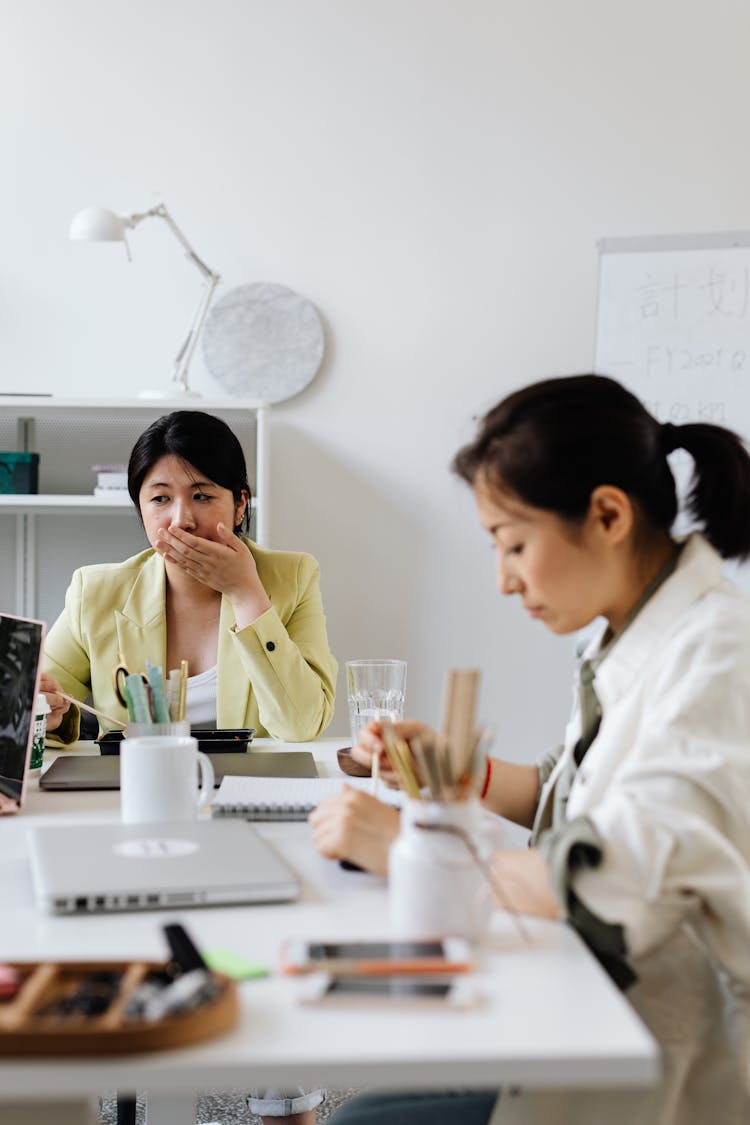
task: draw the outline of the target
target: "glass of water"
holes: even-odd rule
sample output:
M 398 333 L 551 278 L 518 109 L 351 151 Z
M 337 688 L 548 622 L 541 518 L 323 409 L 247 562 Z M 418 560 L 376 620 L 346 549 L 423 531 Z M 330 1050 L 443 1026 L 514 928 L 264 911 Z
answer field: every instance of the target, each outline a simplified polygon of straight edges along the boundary
M 398 721 L 403 718 L 407 665 L 405 661 L 388 659 L 350 660 L 346 665 L 348 705 L 352 746 L 357 742 L 360 729 L 373 719 L 383 719 Z

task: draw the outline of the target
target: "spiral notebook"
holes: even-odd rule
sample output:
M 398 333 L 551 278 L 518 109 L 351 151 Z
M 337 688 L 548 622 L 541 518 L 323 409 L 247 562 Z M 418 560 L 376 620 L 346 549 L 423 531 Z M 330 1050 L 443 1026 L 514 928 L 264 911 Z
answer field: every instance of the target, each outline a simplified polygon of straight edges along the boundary
M 286 778 L 225 776 L 211 805 L 212 817 L 239 817 L 249 820 L 304 820 L 323 799 L 339 794 L 344 785 L 370 792 L 370 778 Z M 377 795 L 379 800 L 398 807 L 402 804 L 403 793 L 380 784 Z

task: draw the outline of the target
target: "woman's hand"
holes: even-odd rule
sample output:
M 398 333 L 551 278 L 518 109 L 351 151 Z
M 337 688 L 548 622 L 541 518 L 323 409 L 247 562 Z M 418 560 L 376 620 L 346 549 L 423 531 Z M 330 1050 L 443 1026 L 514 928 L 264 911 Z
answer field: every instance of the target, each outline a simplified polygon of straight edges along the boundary
M 216 525 L 216 539 L 204 539 L 176 526 L 158 529 L 154 547 L 165 561 L 200 583 L 228 597 L 233 605 L 238 628 L 242 628 L 253 621 L 269 608 L 271 603 L 258 575 L 254 557 L 244 542 L 235 535 L 222 522 Z
M 369 871 L 381 874 L 387 874 L 389 846 L 399 833 L 400 817 L 398 810 L 361 791 L 345 786 L 340 795 L 322 801 L 310 814 L 308 819 L 313 829 L 313 840 L 319 852 L 326 858 L 339 860 L 346 859 Z
M 60 726 L 63 717 L 71 707 L 70 702 L 57 693 L 62 690 L 61 685 L 52 677 L 42 672 L 40 679 L 40 692 L 44 694 L 51 709 L 46 718 L 46 729 L 49 734 Z
M 373 720 L 359 731 L 357 744 L 351 748 L 351 756 L 362 765 L 372 768 L 373 757 L 380 756 L 380 777 L 392 787 L 398 787 L 398 776 L 390 766 L 382 736 L 383 721 Z M 424 724 L 413 721 L 393 723 L 394 731 L 398 737 L 408 743 L 410 738 L 424 737 L 435 742 L 437 735 Z M 412 757 L 412 767 L 418 779 L 423 783 L 416 764 Z

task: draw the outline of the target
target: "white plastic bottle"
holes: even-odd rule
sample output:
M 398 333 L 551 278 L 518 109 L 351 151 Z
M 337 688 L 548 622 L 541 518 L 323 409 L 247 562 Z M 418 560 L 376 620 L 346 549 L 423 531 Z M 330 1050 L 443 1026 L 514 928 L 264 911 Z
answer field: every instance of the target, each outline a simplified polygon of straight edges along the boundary
M 471 940 L 479 939 L 488 926 L 492 904 L 491 891 L 486 878 L 467 844 L 467 838 L 482 860 L 488 859 L 488 850 L 481 824 L 481 810 L 477 800 L 441 803 L 409 799 L 402 810 L 400 834 L 392 844 L 389 855 L 389 901 L 392 927 L 396 936 L 418 938 L 446 935 L 463 936 Z

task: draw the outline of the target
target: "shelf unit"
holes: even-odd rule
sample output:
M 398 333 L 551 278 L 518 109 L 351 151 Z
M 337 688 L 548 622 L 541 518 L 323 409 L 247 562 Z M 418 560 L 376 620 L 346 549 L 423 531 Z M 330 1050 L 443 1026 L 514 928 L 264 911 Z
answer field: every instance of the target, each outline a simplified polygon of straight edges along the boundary
M 38 518 L 64 515 L 76 520 L 83 536 L 85 522 L 91 515 L 114 515 L 133 511 L 129 496 L 93 496 L 94 479 L 90 464 L 127 461 L 133 442 L 153 419 L 175 410 L 199 410 L 219 416 L 236 431 L 245 451 L 252 494 L 252 537 L 262 545 L 268 545 L 270 536 L 268 499 L 270 483 L 269 405 L 262 401 L 185 397 L 166 399 L 72 398 L 2 395 L 0 401 L 0 448 L 39 452 L 40 494 L 0 494 L 0 517 L 15 517 L 15 591 L 13 612 L 25 616 L 38 617 L 39 541 Z M 82 557 L 75 565 L 84 565 L 87 559 Z

